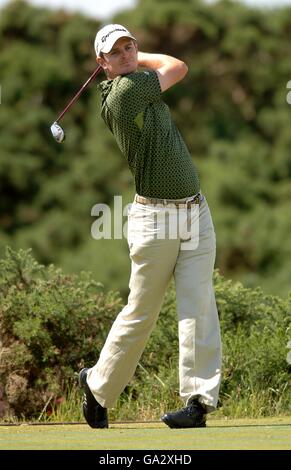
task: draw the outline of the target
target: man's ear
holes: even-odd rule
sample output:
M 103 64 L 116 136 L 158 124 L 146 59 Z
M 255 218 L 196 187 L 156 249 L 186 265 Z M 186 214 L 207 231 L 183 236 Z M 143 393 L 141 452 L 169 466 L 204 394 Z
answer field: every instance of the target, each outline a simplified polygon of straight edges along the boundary
M 106 63 L 104 59 L 105 58 L 100 57 L 96 57 L 96 61 L 98 65 L 100 65 L 105 71 L 106 67 Z

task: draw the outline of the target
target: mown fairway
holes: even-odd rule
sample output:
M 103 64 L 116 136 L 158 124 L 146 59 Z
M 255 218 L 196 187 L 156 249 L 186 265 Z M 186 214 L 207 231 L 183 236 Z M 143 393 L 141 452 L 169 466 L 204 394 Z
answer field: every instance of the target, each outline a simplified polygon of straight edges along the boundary
M 209 420 L 207 429 L 190 429 L 172 430 L 167 428 L 161 423 L 140 423 L 112 424 L 108 430 L 93 430 L 84 424 L 72 425 L 36 425 L 0 426 L 0 450 L 80 450 L 151 449 L 209 449 L 218 450 L 243 449 L 266 450 L 291 449 L 291 417 L 281 417 L 255 420 Z

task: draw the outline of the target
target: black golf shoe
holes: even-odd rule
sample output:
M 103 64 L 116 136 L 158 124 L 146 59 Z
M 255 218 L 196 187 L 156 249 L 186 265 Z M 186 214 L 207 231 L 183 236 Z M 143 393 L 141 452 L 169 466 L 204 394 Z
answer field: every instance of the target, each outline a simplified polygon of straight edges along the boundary
M 161 420 L 171 428 L 199 428 L 206 427 L 206 411 L 202 404 L 195 398 L 190 401 L 188 405 L 180 410 L 172 413 L 168 413 L 161 417 Z
M 84 393 L 82 405 L 83 410 L 83 414 L 89 426 L 93 428 L 108 428 L 108 421 L 107 408 L 103 408 L 97 401 L 91 391 L 87 383 L 87 374 L 88 368 L 83 368 L 79 373 L 78 378 L 79 386 L 84 389 Z

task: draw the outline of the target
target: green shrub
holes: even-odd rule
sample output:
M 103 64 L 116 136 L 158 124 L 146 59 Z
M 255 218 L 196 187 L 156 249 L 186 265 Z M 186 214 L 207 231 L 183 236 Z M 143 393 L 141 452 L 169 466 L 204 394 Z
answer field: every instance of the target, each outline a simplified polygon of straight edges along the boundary
M 122 306 L 119 296 L 115 293 L 104 294 L 102 286 L 85 273 L 78 276 L 68 276 L 52 266 L 46 268 L 36 263 L 29 250 L 16 252 L 7 249 L 6 256 L 0 263 L 0 332 L 1 336 L 0 367 L 1 388 L 0 393 L 0 413 L 6 419 L 34 418 L 60 420 L 80 420 L 80 393 L 76 390 L 73 379 L 74 373 L 84 366 L 92 366 L 96 361 L 112 322 Z M 291 413 L 290 382 L 290 366 L 286 359 L 288 341 L 291 335 L 291 295 L 285 300 L 265 294 L 259 289 L 247 289 L 240 283 L 224 279 L 216 270 L 214 277 L 217 303 L 221 325 L 223 348 L 223 371 L 218 414 L 240 417 L 245 416 L 252 417 L 268 415 Z M 157 419 L 163 411 L 180 407 L 178 375 L 178 341 L 175 293 L 173 283 L 167 292 L 157 324 L 149 340 L 134 377 L 120 397 L 116 407 L 110 411 L 111 419 Z
M 15 252 L 8 248 L 5 257 L 0 263 L 0 324 L 1 350 L 0 367 L 2 407 L 6 414 L 29 417 L 37 415 L 52 395 L 56 399 L 62 396 L 67 383 L 72 380 L 73 374 L 87 363 L 95 363 L 111 323 L 121 306 L 120 299 L 116 293 L 104 294 L 101 285 L 90 278 L 89 274 L 83 273 L 79 276 L 65 275 L 53 266 L 46 268 L 36 263 L 31 254 L 31 250 Z

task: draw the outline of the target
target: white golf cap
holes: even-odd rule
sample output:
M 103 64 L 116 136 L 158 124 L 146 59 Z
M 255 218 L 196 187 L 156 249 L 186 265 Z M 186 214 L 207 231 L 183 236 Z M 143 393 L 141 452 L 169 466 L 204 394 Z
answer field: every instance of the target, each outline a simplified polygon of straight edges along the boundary
M 100 57 L 100 53 L 102 52 L 106 53 L 110 52 L 113 46 L 118 39 L 122 37 L 128 37 L 134 40 L 136 40 L 134 36 L 123 26 L 119 24 L 110 24 L 105 26 L 97 32 L 94 43 L 94 47 L 96 52 L 97 57 Z

